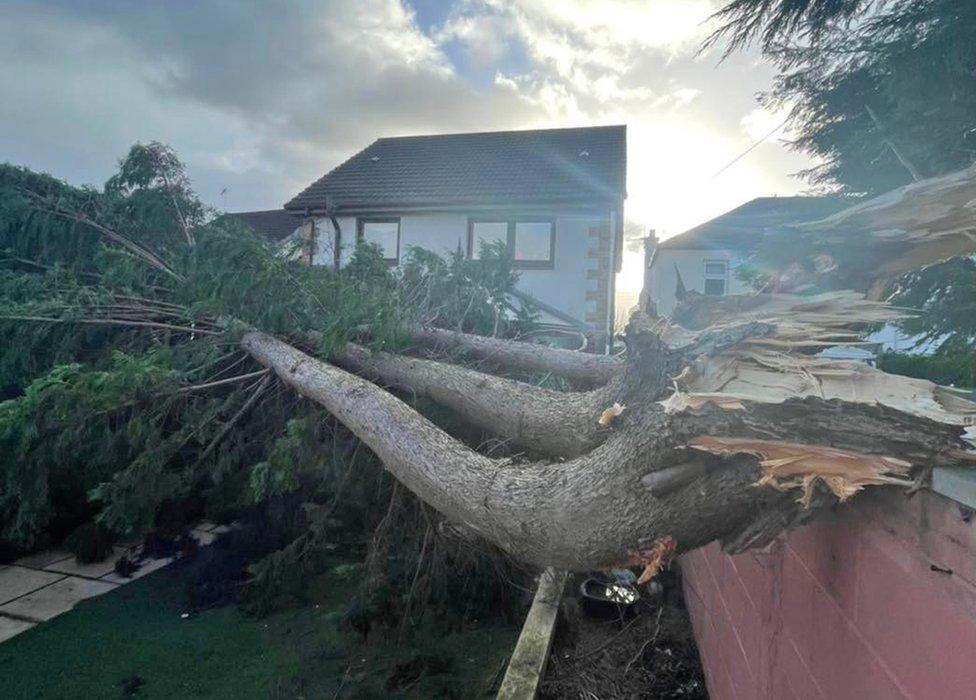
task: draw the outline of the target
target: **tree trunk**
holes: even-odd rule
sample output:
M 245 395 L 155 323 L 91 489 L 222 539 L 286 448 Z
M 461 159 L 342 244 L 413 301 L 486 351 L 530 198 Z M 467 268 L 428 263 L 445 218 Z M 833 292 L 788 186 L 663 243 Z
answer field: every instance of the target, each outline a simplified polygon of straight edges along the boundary
M 464 367 L 381 352 L 372 353 L 357 345 L 349 344 L 344 355 L 335 359 L 336 364 L 369 380 L 426 397 L 456 412 L 464 420 L 526 449 L 558 457 L 575 457 L 591 449 L 604 440 L 609 431 L 597 424 L 601 412 L 618 400 L 622 389 L 620 376 L 614 379 L 606 386 L 587 392 L 561 392 L 542 388 L 514 380 L 492 376 Z
M 419 345 L 444 351 L 452 350 L 461 351 L 467 356 L 501 366 L 507 369 L 533 373 L 550 373 L 565 378 L 577 385 L 588 388 L 605 384 L 625 370 L 626 364 L 618 358 L 513 341 L 485 337 L 433 328 L 419 327 L 411 330 L 411 340 Z
M 757 544 L 807 512 L 779 489 L 801 488 L 813 497 L 818 478 L 834 491 L 899 480 L 885 475 L 885 465 L 906 465 L 896 459 L 871 455 L 902 454 L 909 447 L 920 460 L 944 459 L 960 445 L 955 429 L 874 406 L 808 399 L 751 407 L 747 412 L 707 406 L 671 414 L 655 400 L 654 383 L 628 382 L 629 407 L 615 423 L 605 442 L 572 461 L 517 464 L 489 458 L 459 443 L 397 398 L 361 378 L 317 360 L 266 334 L 252 331 L 244 335 L 240 346 L 300 393 L 324 406 L 371 448 L 400 482 L 444 515 L 481 535 L 517 557 L 532 564 L 578 570 L 639 562 L 660 538 L 672 537 L 680 552 L 719 539 Z M 701 442 L 701 436 L 719 433 L 744 436 L 746 444 Z M 652 476 L 676 465 L 685 465 L 663 490 Z M 781 470 L 793 463 L 813 464 L 809 480 Z M 817 439 L 830 436 L 834 447 L 816 447 Z M 788 458 L 769 459 L 767 452 L 788 453 Z M 770 488 L 753 487 L 761 476 Z M 812 444 L 776 442 L 790 439 Z

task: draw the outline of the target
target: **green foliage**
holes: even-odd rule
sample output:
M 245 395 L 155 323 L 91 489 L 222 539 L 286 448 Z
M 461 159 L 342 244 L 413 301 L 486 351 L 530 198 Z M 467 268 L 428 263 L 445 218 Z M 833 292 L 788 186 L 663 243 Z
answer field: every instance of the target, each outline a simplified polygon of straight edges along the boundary
M 976 349 L 976 260 L 972 257 L 960 257 L 938 265 L 930 266 L 908 274 L 896 284 L 890 298 L 893 304 L 919 310 L 919 314 L 901 322 L 902 329 L 910 335 L 920 337 L 920 342 L 937 345 L 939 355 L 970 354 Z
M 888 352 L 880 355 L 878 359 L 878 367 L 888 373 L 925 379 L 944 385 L 965 388 L 976 387 L 976 355 L 971 352 L 963 354 L 946 354 L 928 355 Z
M 790 109 L 790 123 L 797 136 L 792 145 L 823 162 L 805 173 L 810 182 L 856 194 L 875 194 L 912 181 L 912 170 L 921 177 L 930 177 L 969 166 L 976 158 L 976 57 L 971 50 L 976 37 L 976 3 L 953 0 L 733 0 L 718 13 L 727 23 L 720 33 L 731 38 L 731 51 L 754 39 L 760 39 L 764 52 L 781 69 L 773 90 L 761 99 L 769 107 Z
M 129 420 L 134 407 L 153 398 L 153 392 L 167 381 L 169 370 L 160 354 L 154 353 L 138 359 L 117 353 L 108 370 L 85 370 L 80 364 L 61 365 L 32 382 L 21 397 L 0 403 L 0 452 L 3 456 L 0 495 L 0 539 L 16 544 L 29 546 L 38 530 L 57 513 L 77 513 L 77 503 L 87 502 L 87 493 L 136 457 L 162 442 L 158 423 Z
M 77 562 L 83 564 L 93 563 L 105 560 L 113 551 L 113 541 L 110 533 L 102 527 L 93 522 L 86 522 L 69 534 L 64 543 L 66 549 L 74 554 Z
M 459 254 L 444 259 L 423 250 L 410 250 L 403 270 L 392 270 L 375 246 L 360 245 L 342 270 L 302 264 L 230 217 L 213 218 L 194 195 L 177 158 L 166 146 L 135 145 L 103 190 L 82 189 L 12 166 L 0 166 L 0 330 L 7 341 L 0 355 L 0 548 L 29 549 L 42 538 L 78 527 L 132 537 L 160 528 L 174 532 L 196 517 L 242 518 L 251 524 L 240 544 L 254 561 L 248 608 L 263 613 L 284 598 L 295 597 L 337 542 L 364 552 L 396 489 L 373 455 L 321 408 L 290 393 L 236 346 L 242 324 L 280 336 L 326 358 L 342 348 L 367 324 L 374 347 L 394 347 L 404 341 L 403 324 L 421 322 L 491 334 L 513 333 L 526 316 L 511 316 L 510 295 L 518 279 L 504 250 L 487 247 L 475 262 Z M 384 578 L 397 591 L 410 586 L 428 525 L 418 520 L 419 505 L 402 495 L 414 517 L 394 533 L 403 559 L 392 557 Z M 441 566 L 437 583 L 423 588 L 436 601 L 436 586 L 454 586 L 472 604 L 486 589 L 468 579 L 487 574 L 468 559 Z M 434 561 L 428 548 L 424 571 Z
M 517 284 L 518 276 L 513 270 L 511 258 L 503 242 L 483 242 L 477 259 L 470 259 L 459 249 L 444 258 L 424 249 L 412 248 L 407 253 L 402 271 L 401 286 L 403 302 L 415 310 L 418 320 L 430 324 L 483 335 L 504 336 L 512 334 L 520 324 L 531 322 L 531 317 L 511 316 L 509 299 Z
M 790 126 L 796 136 L 793 147 L 814 157 L 821 163 L 803 174 L 811 184 L 855 196 L 875 195 L 922 178 L 937 176 L 972 165 L 976 154 L 976 3 L 950 0 L 732 0 L 717 13 L 725 25 L 711 38 L 728 37 L 732 51 L 756 39 L 780 70 L 773 89 L 760 99 L 766 107 L 788 109 Z M 962 258 L 908 275 L 896 286 L 894 302 L 923 310 L 921 315 L 904 323 L 903 329 L 928 341 L 939 339 L 941 354 L 966 354 L 976 348 L 975 286 L 972 259 Z M 844 259 L 870 264 L 870 251 L 858 248 L 856 239 L 844 246 Z M 762 262 L 772 276 L 784 270 L 771 259 Z
M 871 5 L 871 0 L 732 0 L 714 14 L 712 18 L 721 22 L 720 27 L 707 39 L 706 46 L 710 46 L 723 38 L 728 40 L 727 53 L 737 50 L 758 39 L 765 51 L 772 51 L 787 38 L 798 37 L 815 41 L 835 25 L 846 22 L 862 14 Z

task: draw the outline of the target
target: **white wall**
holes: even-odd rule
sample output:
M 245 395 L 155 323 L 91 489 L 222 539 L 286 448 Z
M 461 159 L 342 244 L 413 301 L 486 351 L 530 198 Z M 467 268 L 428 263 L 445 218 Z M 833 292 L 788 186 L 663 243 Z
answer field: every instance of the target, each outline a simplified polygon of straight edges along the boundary
M 674 308 L 677 282 L 676 265 L 686 290 L 704 293 L 705 269 L 705 261 L 727 261 L 729 269 L 726 290 L 726 294 L 736 294 L 748 292 L 751 288 L 737 277 L 735 268 L 744 262 L 740 252 L 728 250 L 682 250 L 665 248 L 657 250 L 650 273 L 650 296 L 657 306 L 658 313 L 662 315 L 670 315 Z
M 591 245 L 590 228 L 606 222 L 608 215 L 582 214 L 556 215 L 554 269 L 519 269 L 520 278 L 519 289 L 556 308 L 580 320 L 585 320 L 588 303 L 586 296 L 587 289 L 593 287 L 586 272 L 597 269 L 599 261 L 588 256 Z M 455 251 L 459 244 L 466 253 L 468 216 L 464 214 L 433 213 L 429 214 L 412 214 L 400 216 L 400 260 L 404 259 L 410 246 L 420 247 L 442 255 Z M 318 219 L 317 224 L 318 234 L 318 248 L 313 260 L 314 264 L 332 264 L 334 259 L 332 229 L 330 219 Z M 342 233 L 341 259 L 343 264 L 347 263 L 355 247 L 357 226 L 355 217 L 339 217 L 338 222 Z

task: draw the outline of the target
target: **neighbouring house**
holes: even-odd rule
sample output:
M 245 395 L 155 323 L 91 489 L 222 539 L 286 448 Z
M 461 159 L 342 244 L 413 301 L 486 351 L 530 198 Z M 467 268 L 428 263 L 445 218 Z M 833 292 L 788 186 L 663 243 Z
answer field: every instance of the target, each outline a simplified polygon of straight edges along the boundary
M 469 257 L 478 257 L 482 242 L 503 241 L 520 273 L 519 291 L 542 311 L 543 317 L 584 330 L 600 348 L 613 333 L 615 274 L 621 265 L 626 173 L 626 126 L 595 127 L 381 138 L 320 178 L 287 203 L 282 212 L 240 213 L 258 232 L 287 230 L 287 219 L 278 230 L 280 216 L 293 215 L 294 226 L 313 238 L 312 264 L 343 265 L 359 240 L 378 245 L 391 265 L 400 265 L 411 246 L 443 254 L 461 250 Z
M 736 275 L 736 268 L 749 259 L 764 235 L 794 224 L 821 219 L 850 205 L 839 197 L 792 197 L 762 197 L 754 199 L 730 211 L 658 244 L 647 246 L 644 283 L 645 296 L 655 303 L 658 313 L 669 316 L 675 305 L 679 273 L 684 289 L 710 295 L 738 294 L 749 291 L 749 286 Z
M 302 221 L 292 213 L 284 209 L 269 210 L 235 213 L 228 215 L 243 222 L 259 235 L 275 243 L 279 243 L 297 233 L 302 228 Z

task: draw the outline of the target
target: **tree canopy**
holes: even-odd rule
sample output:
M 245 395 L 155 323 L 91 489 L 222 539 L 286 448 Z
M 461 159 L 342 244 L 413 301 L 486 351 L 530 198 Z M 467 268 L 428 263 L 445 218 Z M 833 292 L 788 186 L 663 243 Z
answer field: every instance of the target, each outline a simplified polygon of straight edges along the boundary
M 876 194 L 917 179 L 941 175 L 967 166 L 976 159 L 976 62 L 971 48 L 976 35 L 976 7 L 971 3 L 949 0 L 797 0 L 735 0 L 716 13 L 724 23 L 712 38 L 727 37 L 730 51 L 756 40 L 781 71 L 772 90 L 761 97 L 766 106 L 788 110 L 790 125 L 796 136 L 791 145 L 823 161 L 805 174 L 811 183 L 855 194 Z
M 723 23 L 710 40 L 727 39 L 730 52 L 755 41 L 780 70 L 772 89 L 759 98 L 769 108 L 786 110 L 794 137 L 789 145 L 812 156 L 820 163 L 800 175 L 816 188 L 838 191 L 856 197 L 878 194 L 919 179 L 942 175 L 970 166 L 976 159 L 976 4 L 951 0 L 736 0 L 725 5 L 715 16 Z M 976 315 L 969 313 L 971 299 L 976 297 L 976 272 L 970 258 L 960 258 L 945 264 L 918 269 L 891 287 L 892 303 L 918 308 L 925 313 L 901 325 L 903 329 L 943 355 L 969 354 L 976 345 Z

